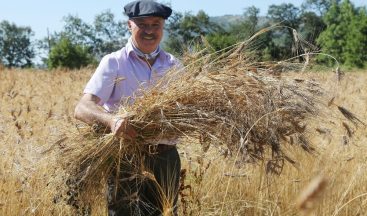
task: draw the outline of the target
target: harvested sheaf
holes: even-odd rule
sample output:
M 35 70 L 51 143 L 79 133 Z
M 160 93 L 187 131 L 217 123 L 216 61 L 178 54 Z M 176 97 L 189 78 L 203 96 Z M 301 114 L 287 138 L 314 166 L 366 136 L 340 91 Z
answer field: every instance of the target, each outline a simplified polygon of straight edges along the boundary
M 121 110 L 119 115 L 129 112 L 134 113 L 130 121 L 138 133 L 137 139 L 133 141 L 123 139 L 105 133 L 104 129 L 94 130 L 87 130 L 80 140 L 66 150 L 74 168 L 81 167 L 79 171 L 80 179 L 86 180 L 98 172 L 110 170 L 116 165 L 119 157 L 125 153 L 135 154 L 145 150 L 146 142 L 153 142 L 164 139 L 180 138 L 184 137 L 199 140 L 204 148 L 214 145 L 219 146 L 230 155 L 240 152 L 242 160 L 251 161 L 264 159 L 266 150 L 270 149 L 274 158 L 282 158 L 281 142 L 292 140 L 301 145 L 306 151 L 311 151 L 313 147 L 308 143 L 305 132 L 307 121 L 318 114 L 322 89 L 315 83 L 307 81 L 293 80 L 280 80 L 266 73 L 256 73 L 247 70 L 246 65 L 233 67 L 217 67 L 213 65 L 197 71 L 197 67 L 186 67 L 184 72 L 172 71 L 154 87 L 141 93 L 142 96 L 135 98 L 135 103 L 131 106 L 125 105 Z
M 123 155 L 135 155 L 134 159 L 139 160 L 141 153 L 148 150 L 147 143 L 155 143 L 162 139 L 174 139 L 187 138 L 198 141 L 206 150 L 209 146 L 216 146 L 227 155 L 232 156 L 238 161 L 242 162 L 267 161 L 267 171 L 280 174 L 284 160 L 294 163 L 283 151 L 287 143 L 298 145 L 307 152 L 313 152 L 315 147 L 307 138 L 317 130 L 307 125 L 310 121 L 323 115 L 327 109 L 332 109 L 327 106 L 328 96 L 317 82 L 300 79 L 285 79 L 274 73 L 275 68 L 283 68 L 282 64 L 254 62 L 250 52 L 246 52 L 247 41 L 221 54 L 208 54 L 204 51 L 184 61 L 185 67 L 171 70 L 167 75 L 155 83 L 151 88 L 142 90 L 137 94 L 132 105 L 126 103 L 122 106 L 117 116 L 133 113 L 130 117 L 130 122 L 138 132 L 138 136 L 134 141 L 116 137 L 103 128 L 95 127 L 85 127 L 73 142 L 67 145 L 62 155 L 62 163 L 79 185 L 89 186 L 102 183 L 101 179 L 106 179 L 109 174 L 121 165 Z M 143 167 L 137 167 L 137 174 L 149 179 Z

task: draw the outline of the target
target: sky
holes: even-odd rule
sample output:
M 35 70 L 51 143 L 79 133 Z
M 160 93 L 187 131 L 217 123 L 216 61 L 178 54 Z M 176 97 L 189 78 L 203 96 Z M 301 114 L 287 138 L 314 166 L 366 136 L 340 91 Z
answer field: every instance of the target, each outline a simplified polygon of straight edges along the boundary
M 63 18 L 68 15 L 76 15 L 84 21 L 88 23 L 92 23 L 95 15 L 99 14 L 104 11 L 109 10 L 115 15 L 115 20 L 126 20 L 126 16 L 122 13 L 124 5 L 132 0 L 96 0 L 92 1 L 88 0 L 26 0 L 0 0 L 0 21 L 6 20 L 19 26 L 30 26 L 35 33 L 35 38 L 39 39 L 47 35 L 47 28 L 50 33 L 61 31 L 64 25 Z M 169 3 L 174 11 L 183 12 L 191 12 L 195 14 L 200 10 L 204 10 L 210 16 L 218 16 L 230 14 L 235 15 L 242 14 L 245 8 L 252 6 L 259 8 L 261 15 L 265 15 L 270 4 L 291 3 L 299 8 L 304 0 L 215 0 L 160 0 L 159 2 Z M 355 6 L 366 6 L 365 0 L 352 0 Z

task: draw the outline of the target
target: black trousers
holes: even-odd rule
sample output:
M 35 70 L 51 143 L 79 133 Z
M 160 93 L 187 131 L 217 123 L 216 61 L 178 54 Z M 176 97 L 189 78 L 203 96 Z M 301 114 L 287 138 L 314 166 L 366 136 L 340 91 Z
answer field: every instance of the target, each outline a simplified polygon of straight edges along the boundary
M 109 179 L 108 188 L 108 208 L 110 216 L 140 216 L 157 216 L 166 213 L 170 213 L 167 215 L 177 215 L 177 206 L 179 183 L 181 164 L 177 148 L 174 147 L 167 150 L 154 154 L 146 154 L 136 163 L 133 158 L 127 158 L 122 162 L 119 174 L 115 174 Z

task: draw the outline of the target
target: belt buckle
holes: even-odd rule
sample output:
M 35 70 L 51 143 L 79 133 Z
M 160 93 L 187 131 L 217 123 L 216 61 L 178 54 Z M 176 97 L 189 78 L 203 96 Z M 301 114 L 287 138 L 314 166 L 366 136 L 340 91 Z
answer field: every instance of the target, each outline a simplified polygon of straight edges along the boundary
M 158 145 L 154 145 L 150 144 L 148 148 L 149 155 L 150 154 L 158 154 L 158 150 L 156 149 L 158 149 Z

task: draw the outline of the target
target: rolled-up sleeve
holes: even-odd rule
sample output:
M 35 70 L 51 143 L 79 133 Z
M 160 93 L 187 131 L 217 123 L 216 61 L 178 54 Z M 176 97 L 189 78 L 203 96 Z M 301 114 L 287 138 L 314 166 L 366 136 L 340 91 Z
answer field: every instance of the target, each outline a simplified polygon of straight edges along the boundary
M 114 89 L 116 83 L 118 64 L 115 58 L 114 58 L 109 55 L 106 55 L 101 61 L 95 72 L 87 84 L 84 90 L 84 93 L 92 94 L 100 98 L 102 100 L 98 103 L 101 105 L 105 103 L 110 97 Z

